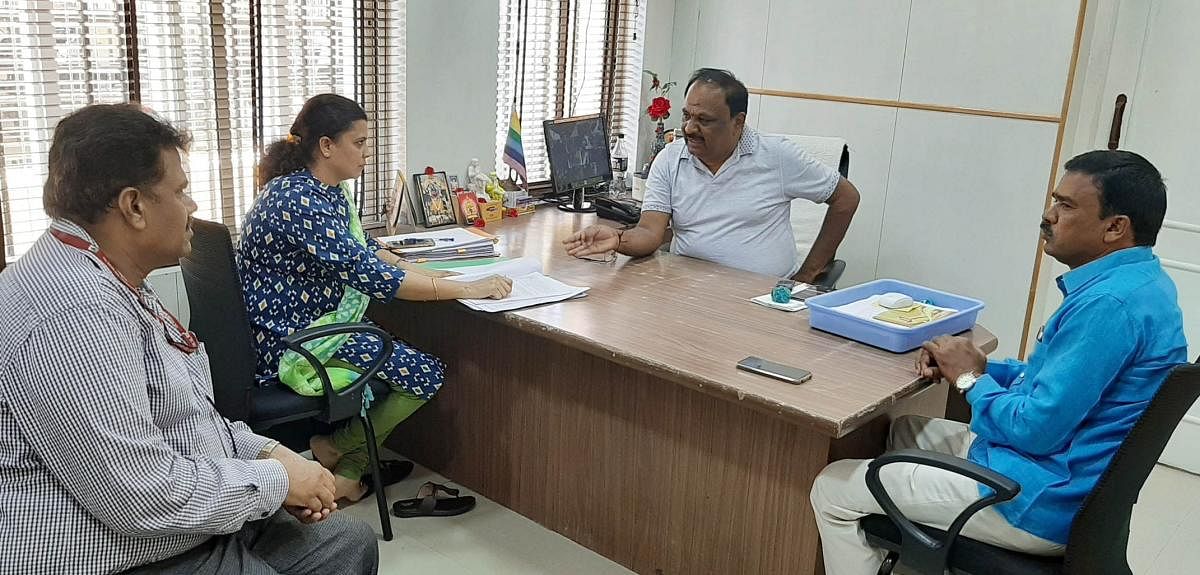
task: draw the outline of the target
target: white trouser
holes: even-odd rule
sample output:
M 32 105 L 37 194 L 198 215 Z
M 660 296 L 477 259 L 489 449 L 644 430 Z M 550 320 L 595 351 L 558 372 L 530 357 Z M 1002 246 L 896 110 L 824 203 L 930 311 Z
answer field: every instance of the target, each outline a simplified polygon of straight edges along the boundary
M 820 534 L 827 575 L 874 575 L 882 562 L 885 553 L 869 546 L 857 520 L 868 514 L 883 514 L 882 509 L 868 490 L 865 480 L 869 460 L 842 460 L 829 464 L 816 478 L 810 496 Z M 911 521 L 945 529 L 966 506 L 980 498 L 978 484 L 969 478 L 936 468 L 908 463 L 894 463 L 881 468 L 879 477 L 887 492 L 899 508 Z M 950 454 L 966 459 L 974 435 L 967 425 L 958 422 L 914 416 L 904 416 L 893 422 L 887 449 L 916 448 Z M 978 512 L 966 523 L 961 535 L 997 546 L 1039 555 L 1061 555 L 1066 546 L 1045 540 L 1013 526 L 991 506 Z

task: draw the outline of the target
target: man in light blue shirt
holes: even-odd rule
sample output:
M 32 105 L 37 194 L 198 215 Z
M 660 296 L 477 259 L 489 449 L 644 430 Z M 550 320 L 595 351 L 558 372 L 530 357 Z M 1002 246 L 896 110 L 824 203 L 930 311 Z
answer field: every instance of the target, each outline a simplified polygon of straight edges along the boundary
M 963 337 L 942 337 L 926 343 L 917 360 L 917 371 L 926 378 L 945 378 L 965 395 L 972 408 L 972 425 L 913 417 L 901 418 L 893 425 L 890 448 L 918 447 L 957 455 L 1018 481 L 1022 489 L 1016 499 L 979 511 L 966 525 L 961 534 L 994 545 L 1042 555 L 1062 554 L 1075 514 L 1172 368 L 1188 359 L 1175 286 L 1151 251 L 1166 212 L 1165 186 L 1158 171 L 1140 155 L 1122 151 L 1094 151 L 1071 159 L 1041 224 L 1045 252 L 1072 269 L 1056 281 L 1065 299 L 1043 328 L 1029 361 L 988 361 L 983 352 Z M 883 557 L 868 545 L 856 522 L 863 515 L 882 512 L 864 484 L 867 461 L 847 460 L 832 463 L 818 477 L 810 494 L 825 551 L 826 572 L 830 575 L 875 573 Z M 973 481 L 948 471 L 912 464 L 890 464 L 881 470 L 883 485 L 909 519 L 945 529 L 966 505 L 981 497 L 981 487 Z
M 785 137 L 760 134 L 745 124 L 748 95 L 747 88 L 727 71 L 700 68 L 687 85 L 683 119 L 684 140 L 671 143 L 658 154 L 649 172 L 639 225 L 624 231 L 601 225 L 590 226 L 564 241 L 570 254 L 577 257 L 614 251 L 633 256 L 650 255 L 666 240 L 669 226 L 673 234 L 672 252 L 758 273 L 812 282 L 834 256 L 859 204 L 859 194 L 852 184 Z M 801 265 L 790 220 L 790 204 L 796 198 L 829 205 L 819 234 Z

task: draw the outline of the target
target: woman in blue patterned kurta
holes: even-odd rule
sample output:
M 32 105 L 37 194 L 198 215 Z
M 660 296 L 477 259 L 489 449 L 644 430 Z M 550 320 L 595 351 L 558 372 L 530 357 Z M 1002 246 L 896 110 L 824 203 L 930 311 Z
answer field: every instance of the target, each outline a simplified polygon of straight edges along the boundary
M 281 338 L 325 318 L 331 321 L 360 321 L 367 298 L 386 301 L 394 297 L 422 300 L 507 296 L 512 282 L 498 277 L 467 283 L 437 280 L 447 274 L 408 267 L 372 238 L 364 237 L 352 202 L 338 183 L 359 176 L 368 156 L 366 114 L 354 101 L 328 93 L 309 99 L 295 121 L 287 138 L 271 145 L 259 166 L 260 181 L 266 185 L 245 221 L 237 255 L 245 301 L 258 354 L 257 373 L 260 383 L 269 384 L 280 379 L 286 348 Z M 394 390 L 368 410 L 380 444 L 396 426 L 436 393 L 444 381 L 445 366 L 439 359 L 412 348 L 397 340 L 394 352 L 379 374 Z M 316 436 L 309 442 L 315 456 L 325 466 L 334 470 L 338 496 L 357 501 L 366 492 L 361 477 L 368 464 L 365 435 L 355 422 L 349 422 L 330 436 Z M 382 343 L 370 336 L 353 335 L 333 347 L 327 365 L 345 365 L 351 369 L 365 369 L 380 352 Z M 357 311 L 344 314 L 348 307 Z

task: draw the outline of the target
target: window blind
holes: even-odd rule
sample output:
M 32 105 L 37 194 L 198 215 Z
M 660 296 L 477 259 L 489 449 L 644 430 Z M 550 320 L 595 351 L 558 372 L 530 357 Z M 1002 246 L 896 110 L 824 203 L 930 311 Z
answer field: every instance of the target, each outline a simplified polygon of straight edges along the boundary
M 509 170 L 502 160 L 512 110 L 516 107 L 521 117 L 522 137 L 528 175 L 531 181 L 546 180 L 550 175 L 542 125 L 543 120 L 604 112 L 609 121 L 609 134 L 626 133 L 626 145 L 631 147 L 639 117 L 645 8 L 642 0 L 500 0 L 499 52 L 497 78 L 496 141 L 496 169 L 503 179 Z
M 362 24 L 357 45 L 357 74 L 356 98 L 364 107 L 370 121 L 371 135 L 369 142 L 371 156 L 360 180 L 358 202 L 364 225 L 385 222 L 388 199 L 397 177 L 406 178 L 402 173 L 406 156 L 405 119 L 405 101 L 406 56 L 404 32 L 406 24 L 405 2 L 393 0 L 359 0 L 359 20 Z
M 17 258 L 42 234 L 48 222 L 40 204 L 48 151 L 55 125 L 64 115 L 91 103 L 114 103 L 136 98 L 173 124 L 191 131 L 193 143 L 186 160 L 191 193 L 199 206 L 197 217 L 220 221 L 236 229 L 255 198 L 254 171 L 262 146 L 284 136 L 306 98 L 321 92 L 336 92 L 362 102 L 371 121 L 373 158 L 356 188 L 364 224 L 381 222 L 386 197 L 404 153 L 404 0 L 0 0 L 0 174 L 0 266 Z
M 218 143 L 214 48 L 214 25 L 208 1 L 182 0 L 139 0 L 136 5 L 138 65 L 140 101 L 177 127 L 188 130 L 193 138 L 185 164 L 189 178 L 189 192 L 198 205 L 197 218 L 221 221 L 222 191 L 221 174 L 229 169 L 227 159 L 220 157 Z
M 44 230 L 48 222 L 41 205 L 42 188 L 47 175 L 46 164 L 54 126 L 63 116 L 80 107 L 93 103 L 122 101 L 126 99 L 128 83 L 123 8 L 119 0 L 4 0 L 0 5 L 0 64 L 0 208 L 2 212 L 6 261 L 10 261 L 26 251 Z

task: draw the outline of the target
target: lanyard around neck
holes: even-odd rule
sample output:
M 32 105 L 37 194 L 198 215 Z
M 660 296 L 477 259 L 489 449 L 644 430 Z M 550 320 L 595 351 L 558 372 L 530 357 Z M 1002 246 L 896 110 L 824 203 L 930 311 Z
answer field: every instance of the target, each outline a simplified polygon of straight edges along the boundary
M 130 283 L 127 279 L 96 244 L 76 235 L 57 229 L 50 229 L 51 234 L 63 244 L 95 255 L 121 283 L 131 292 L 142 307 L 159 321 L 162 325 L 169 344 L 183 352 L 189 354 L 196 352 L 200 346 L 194 334 L 186 329 L 176 317 L 160 305 L 153 305 L 146 301 L 139 289 Z

